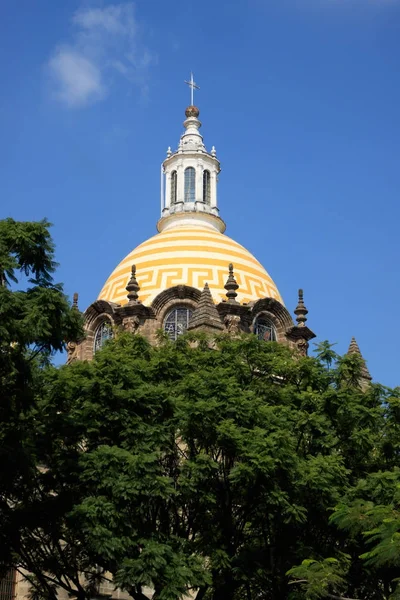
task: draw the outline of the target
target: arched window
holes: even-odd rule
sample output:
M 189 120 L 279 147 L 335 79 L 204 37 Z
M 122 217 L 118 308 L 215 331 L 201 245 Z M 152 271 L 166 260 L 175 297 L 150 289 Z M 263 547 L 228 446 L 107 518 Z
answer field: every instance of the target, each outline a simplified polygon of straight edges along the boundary
M 98 327 L 95 334 L 94 345 L 94 352 L 100 349 L 108 339 L 113 339 L 113 332 L 111 323 L 108 321 L 103 321 Z
M 276 334 L 274 326 L 272 322 L 266 316 L 261 316 L 256 319 L 254 326 L 254 334 L 257 335 L 258 339 L 265 341 L 276 341 Z
M 185 169 L 184 176 L 184 202 L 195 202 L 195 170 L 192 166 Z
M 171 176 L 171 186 L 170 203 L 174 205 L 177 201 L 177 171 L 172 171 Z
M 203 202 L 206 204 L 210 205 L 211 199 L 211 176 L 210 171 L 204 169 L 203 174 Z
M 193 311 L 189 308 L 185 307 L 178 307 L 170 311 L 167 316 L 164 323 L 164 330 L 167 334 L 170 339 L 174 341 L 176 340 L 178 336 L 184 334 L 186 331 Z
M 15 596 L 16 570 L 12 569 L 5 574 L 0 579 L 0 600 L 14 600 Z

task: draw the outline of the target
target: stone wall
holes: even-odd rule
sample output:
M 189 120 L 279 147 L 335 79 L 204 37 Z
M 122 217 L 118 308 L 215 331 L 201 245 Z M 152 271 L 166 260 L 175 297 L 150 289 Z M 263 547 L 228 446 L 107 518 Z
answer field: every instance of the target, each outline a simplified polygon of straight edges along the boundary
M 145 306 L 135 299 L 122 306 L 103 300 L 96 301 L 84 312 L 85 322 L 85 338 L 77 344 L 69 344 L 68 362 L 75 360 L 89 360 L 93 358 L 96 332 L 103 323 L 109 323 L 115 332 L 123 330 L 142 335 L 152 344 L 157 344 L 158 333 L 164 329 L 165 320 L 172 309 L 179 307 L 190 308 L 193 314 L 189 322 L 188 330 L 195 330 L 236 335 L 243 333 L 254 333 L 258 318 L 265 319 L 272 324 L 277 341 L 299 350 L 301 354 L 307 354 L 308 341 L 315 336 L 302 321 L 296 326 L 289 312 L 281 303 L 272 298 L 266 298 L 247 304 L 240 304 L 235 300 L 233 291 L 227 301 L 215 305 L 207 285 L 202 292 L 190 286 L 179 285 L 165 290 L 156 297 L 150 306 Z

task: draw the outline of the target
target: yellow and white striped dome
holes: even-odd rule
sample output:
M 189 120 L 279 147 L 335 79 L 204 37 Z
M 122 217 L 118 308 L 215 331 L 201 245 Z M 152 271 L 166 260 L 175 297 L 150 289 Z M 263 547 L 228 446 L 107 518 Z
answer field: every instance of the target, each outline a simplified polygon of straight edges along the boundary
M 226 300 L 226 292 L 224 288 L 228 275 L 228 264 L 233 263 L 235 277 L 239 286 L 237 300 L 241 303 L 247 303 L 260 298 L 269 297 L 282 301 L 276 285 L 263 267 L 252 254 L 239 244 L 224 234 L 206 227 L 192 225 L 172 228 L 159 233 L 140 245 L 124 258 L 109 277 L 100 293 L 98 298 L 124 305 L 127 301 L 126 286 L 130 278 L 132 264 L 136 264 L 136 277 L 140 287 L 139 300 L 146 305 L 150 305 L 157 295 L 167 289 L 180 284 L 191 286 L 201 290 L 207 281 L 215 302 Z

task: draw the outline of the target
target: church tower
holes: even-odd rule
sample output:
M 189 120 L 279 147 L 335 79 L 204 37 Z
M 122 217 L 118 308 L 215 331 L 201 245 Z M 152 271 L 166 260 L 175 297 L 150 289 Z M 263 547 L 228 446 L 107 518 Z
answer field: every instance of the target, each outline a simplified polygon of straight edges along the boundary
M 156 344 L 157 332 L 161 329 L 173 340 L 188 330 L 202 330 L 233 335 L 243 332 L 251 333 L 267 341 L 276 341 L 297 347 L 302 354 L 307 354 L 308 343 L 315 335 L 306 325 L 306 311 L 301 290 L 296 310 L 297 326 L 285 307 L 276 285 L 260 262 L 245 248 L 225 234 L 226 225 L 218 210 L 218 179 L 221 168 L 214 145 L 208 151 L 201 134 L 200 110 L 193 104 L 193 92 L 197 87 L 191 75 L 191 105 L 185 110 L 184 130 L 175 151 L 169 147 L 162 166 L 161 181 L 161 212 L 157 227 L 158 233 L 138 246 L 123 259 L 107 279 L 97 299 L 85 312 L 86 337 L 79 345 L 69 344 L 69 361 L 76 359 L 91 359 L 96 351 L 120 329 L 140 333 Z

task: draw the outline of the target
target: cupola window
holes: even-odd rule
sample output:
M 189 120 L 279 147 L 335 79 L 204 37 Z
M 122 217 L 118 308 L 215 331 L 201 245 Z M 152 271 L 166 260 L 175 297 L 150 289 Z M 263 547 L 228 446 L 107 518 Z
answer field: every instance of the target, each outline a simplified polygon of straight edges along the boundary
M 177 171 L 172 171 L 171 176 L 171 190 L 170 203 L 174 205 L 177 201 Z
M 113 338 L 113 332 L 111 323 L 109 321 L 105 321 L 100 324 L 96 331 L 95 335 L 94 344 L 94 352 L 95 352 L 102 348 L 106 341 Z
M 211 199 L 211 175 L 209 170 L 204 170 L 203 175 L 203 202 L 208 205 L 210 205 Z
M 184 202 L 195 202 L 195 170 L 192 166 L 185 169 L 184 176 Z
M 273 324 L 266 316 L 261 316 L 256 319 L 254 326 L 254 333 L 260 340 L 265 341 L 276 341 L 276 332 Z
M 185 333 L 187 329 L 193 311 L 189 308 L 185 307 L 177 307 L 167 314 L 164 324 L 164 330 L 170 339 L 174 341 L 178 338 L 177 337 Z

